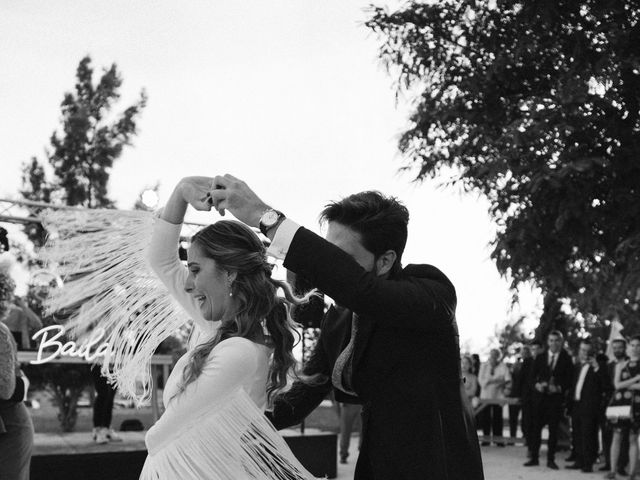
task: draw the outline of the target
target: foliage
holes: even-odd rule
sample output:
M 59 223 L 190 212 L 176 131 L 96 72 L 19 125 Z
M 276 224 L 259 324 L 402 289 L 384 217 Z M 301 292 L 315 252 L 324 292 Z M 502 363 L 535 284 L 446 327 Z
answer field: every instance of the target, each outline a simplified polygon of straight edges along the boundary
M 138 118 L 148 99 L 143 89 L 138 101 L 114 117 L 111 111 L 120 96 L 119 90 L 123 81 L 115 64 L 104 70 L 98 82 L 94 86 L 91 60 L 88 55 L 80 61 L 76 73 L 75 93 L 67 92 L 61 104 L 61 131 L 55 131 L 50 138 L 51 149 L 46 152 L 47 160 L 53 172 L 53 178 L 49 179 L 44 165 L 35 157 L 23 165 L 23 197 L 29 200 L 90 208 L 108 208 L 113 206 L 112 200 L 108 198 L 107 189 L 110 171 L 114 163 L 121 155 L 124 147 L 131 144 L 132 137 L 136 134 Z M 29 225 L 27 233 L 37 246 L 43 245 L 44 233 L 39 225 Z
M 548 0 L 529 2 L 506 0 L 452 0 L 428 3 L 410 2 L 394 13 L 374 7 L 367 25 L 382 38 L 381 58 L 398 79 L 398 89 L 416 96 L 409 128 L 402 136 L 398 145 L 408 160 L 406 168 L 415 173 L 417 181 L 450 175 L 448 182 L 483 194 L 490 202 L 490 212 L 498 227 L 492 254 L 499 271 L 512 279 L 512 288 L 532 279 L 545 294 L 545 314 L 541 320 L 541 334 L 552 328 L 566 327 L 558 313 L 562 298 L 571 298 L 572 306 L 584 315 L 610 315 L 617 311 L 628 323 L 636 314 L 640 300 L 640 171 L 640 2 L 636 0 Z
M 7 272 L 0 271 L 0 321 L 2 320 L 12 302 L 15 288 L 15 283 L 11 277 Z
M 23 166 L 23 188 L 21 193 L 25 199 L 42 202 L 89 208 L 110 208 L 114 205 L 107 192 L 110 169 L 137 132 L 137 120 L 146 103 L 146 94 L 142 90 L 139 100 L 118 115 L 112 114 L 112 109 L 120 97 L 121 77 L 115 64 L 104 70 L 98 82 L 94 85 L 91 59 L 87 56 L 80 61 L 76 73 L 75 93 L 66 93 L 61 104 L 61 131 L 55 131 L 50 138 L 51 150 L 46 151 L 47 161 L 54 175 L 51 179 L 47 178 L 47 169 L 35 157 Z M 72 431 L 75 426 L 77 414 L 76 405 L 84 388 L 92 382 L 88 365 L 64 364 L 45 364 L 30 368 L 28 373 L 36 385 L 51 391 L 59 408 L 59 417 L 63 431 Z M 40 224 L 27 225 L 25 230 L 30 240 L 38 247 L 44 244 L 46 233 Z M 33 287 L 28 298 L 33 311 L 43 314 L 40 299 Z M 45 326 L 64 323 L 64 317 L 59 316 L 42 318 Z M 31 215 L 37 215 L 39 208 L 31 208 Z
M 507 323 L 501 328 L 496 327 L 494 338 L 496 338 L 498 344 L 496 348 L 500 350 L 502 358 L 513 358 L 519 352 L 523 345 L 527 344 L 530 339 L 526 331 L 524 331 L 523 324 L 527 317 L 522 316 L 512 323 Z

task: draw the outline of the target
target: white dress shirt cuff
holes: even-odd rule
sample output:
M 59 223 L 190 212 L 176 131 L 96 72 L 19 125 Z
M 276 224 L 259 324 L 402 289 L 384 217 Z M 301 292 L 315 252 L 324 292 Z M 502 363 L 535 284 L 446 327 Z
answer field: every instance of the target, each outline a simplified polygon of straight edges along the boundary
M 288 218 L 285 218 L 277 229 L 273 240 L 267 250 L 268 255 L 281 260 L 285 258 L 286 256 L 295 234 L 300 227 L 301 226 Z

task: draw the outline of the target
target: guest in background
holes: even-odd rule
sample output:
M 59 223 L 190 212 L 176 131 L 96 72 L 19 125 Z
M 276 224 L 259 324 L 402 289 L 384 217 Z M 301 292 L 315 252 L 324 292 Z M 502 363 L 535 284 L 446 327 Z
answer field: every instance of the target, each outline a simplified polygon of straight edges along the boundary
M 500 351 L 496 349 L 492 349 L 487 362 L 482 364 L 480 370 L 478 379 L 481 389 L 480 400 L 493 400 L 505 398 L 504 392 L 506 384 L 511 381 L 511 377 L 508 367 L 500 360 Z M 503 433 L 503 405 L 497 404 L 492 404 L 485 407 L 482 412 L 481 421 L 482 428 L 485 439 L 482 445 L 488 445 L 487 437 L 492 436 L 496 445 L 500 446 L 504 446 L 504 442 L 494 440 L 498 437 L 502 437 Z
M 615 375 L 615 371 L 618 365 L 623 365 L 628 361 L 627 350 L 627 341 L 623 338 L 617 338 L 611 343 L 614 360 L 608 363 L 607 368 L 608 374 L 610 381 L 608 398 L 606 398 L 606 406 L 613 396 L 615 389 L 614 383 Z M 603 450 L 605 458 L 605 465 L 599 469 L 607 472 L 612 469 L 610 461 L 613 432 L 613 425 L 608 422 L 603 410 L 602 419 L 604 426 L 602 433 L 603 443 Z M 628 431 L 623 431 L 620 440 L 619 454 L 616 469 L 617 473 L 622 476 L 626 476 L 626 467 L 629 462 L 628 453 L 629 449 L 628 438 Z
M 511 368 L 511 375 L 512 379 L 511 384 L 511 388 L 507 390 L 506 395 L 508 398 L 515 399 L 521 399 L 525 379 L 523 370 L 524 360 L 531 357 L 529 346 L 523 346 L 519 357 Z M 508 410 L 509 414 L 509 429 L 512 442 L 517 436 L 518 422 L 520 413 L 522 406 L 521 404 L 509 404 Z M 523 437 L 524 435 L 524 428 L 523 430 Z
M 548 424 L 549 432 L 547 459 L 547 466 L 552 469 L 559 469 L 554 459 L 557 447 L 558 427 L 564 412 L 566 395 L 571 386 L 573 367 L 571 357 L 563 348 L 564 338 L 561 332 L 554 330 L 548 334 L 547 341 L 548 350 L 546 355 L 538 355 L 534 361 L 531 382 L 533 387 L 532 398 L 533 425 L 531 439 L 531 459 L 523 465 L 528 466 L 539 466 L 539 453 L 541 442 L 541 432 L 543 427 Z
M 478 392 L 478 378 L 473 372 L 473 366 L 471 357 L 464 355 L 461 360 L 461 369 L 464 382 L 464 386 L 466 395 L 469 400 L 471 405 L 475 408 L 478 403 L 477 390 Z
M 596 360 L 598 363 L 600 369 L 607 372 L 607 382 L 602 392 L 599 413 L 599 424 L 600 434 L 602 441 L 602 456 L 605 464 L 598 469 L 601 471 L 610 471 L 610 451 L 612 431 L 608 424 L 606 416 L 606 408 L 610 401 L 614 392 L 613 379 L 610 375 L 608 366 L 609 360 L 606 354 L 602 353 L 596 354 Z
M 521 372 L 522 383 L 521 390 L 522 418 L 522 429 L 528 453 L 528 458 L 531 458 L 531 452 L 530 447 L 531 443 L 530 438 L 533 427 L 532 406 L 532 384 L 531 380 L 532 376 L 534 360 L 543 350 L 541 340 L 533 339 L 528 346 L 531 356 L 527 358 L 523 358 L 523 362 Z
M 472 365 L 472 373 L 477 377 L 479 374 L 481 364 L 479 355 L 477 354 L 473 354 L 471 355 Z M 481 388 L 479 382 L 478 384 L 476 393 L 476 397 L 479 397 Z
M 572 428 L 572 440 L 575 456 L 575 463 L 566 467 L 572 469 L 580 469 L 584 472 L 592 472 L 597 457 L 598 447 L 598 420 L 601 409 L 602 395 L 607 386 L 608 381 L 606 369 L 601 369 L 595 358 L 592 342 L 588 339 L 583 339 L 580 343 L 578 353 L 578 361 L 574 368 L 574 373 L 569 403 Z
M 102 376 L 99 365 L 95 365 L 91 367 L 91 373 L 94 383 L 96 394 L 93 404 L 93 423 L 94 427 L 92 433 L 93 439 L 96 443 L 101 444 L 108 443 L 109 441 L 116 442 L 122 441 L 122 439 L 111 427 L 113 407 L 116 390 L 114 386 L 108 382 L 106 377 Z
M 14 338 L 7 326 L 0 322 L 0 478 L 15 480 L 28 480 L 30 473 L 30 462 L 32 453 L 34 434 L 33 424 L 24 402 L 28 388 L 28 379 L 21 373 L 17 357 L 17 350 Z
M 362 404 L 355 404 L 338 402 L 339 407 L 340 429 L 340 441 L 339 445 L 340 463 L 346 464 L 349 453 L 350 442 L 353 428 L 362 412 Z M 359 449 L 362 444 L 362 434 L 360 430 L 359 439 Z
M 31 310 L 23 299 L 17 296 L 13 296 L 13 301 L 9 306 L 5 316 L 2 320 L 10 330 L 13 335 L 20 350 L 27 350 L 31 348 L 31 332 L 42 328 L 42 323 L 39 317 Z
M 630 419 L 620 419 L 613 423 L 613 434 L 610 458 L 611 471 L 605 478 L 616 479 L 616 469 L 621 448 L 621 440 L 623 435 L 628 436 L 629 444 L 628 454 L 629 458 L 629 480 L 636 480 L 636 467 L 638 455 L 638 433 L 640 429 L 640 408 L 635 407 L 640 405 L 640 336 L 633 336 L 630 342 L 630 357 L 626 362 L 616 364 L 614 376 L 614 402 L 619 405 L 632 404 Z

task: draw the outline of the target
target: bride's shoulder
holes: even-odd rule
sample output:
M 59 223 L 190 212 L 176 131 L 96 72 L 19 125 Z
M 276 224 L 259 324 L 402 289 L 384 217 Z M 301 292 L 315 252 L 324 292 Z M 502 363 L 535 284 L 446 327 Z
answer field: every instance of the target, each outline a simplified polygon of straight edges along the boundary
M 212 351 L 212 354 L 218 354 L 231 351 L 236 352 L 242 352 L 248 355 L 250 354 L 254 355 L 260 352 L 260 345 L 248 339 L 241 337 L 231 337 L 219 342 Z

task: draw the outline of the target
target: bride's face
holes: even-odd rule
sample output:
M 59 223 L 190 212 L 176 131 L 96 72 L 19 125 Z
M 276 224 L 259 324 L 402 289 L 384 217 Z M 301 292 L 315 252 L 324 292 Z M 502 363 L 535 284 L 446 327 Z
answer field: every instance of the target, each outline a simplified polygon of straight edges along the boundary
M 229 309 L 231 301 L 230 292 L 230 276 L 228 272 L 218 267 L 214 260 L 205 256 L 199 244 L 193 244 L 188 251 L 188 269 L 189 273 L 184 288 L 196 301 L 204 318 L 209 321 L 220 321 Z

